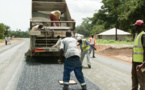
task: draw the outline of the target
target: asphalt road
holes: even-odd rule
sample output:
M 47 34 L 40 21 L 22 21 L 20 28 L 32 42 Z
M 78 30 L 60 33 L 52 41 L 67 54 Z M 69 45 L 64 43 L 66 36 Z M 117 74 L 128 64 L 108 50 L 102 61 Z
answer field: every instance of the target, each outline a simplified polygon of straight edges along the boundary
M 63 64 L 57 64 L 57 57 L 54 58 L 50 57 L 43 57 L 45 58 L 40 57 L 32 58 L 34 59 L 25 58 L 24 53 L 28 50 L 29 46 L 29 39 L 22 39 L 24 40 L 6 46 L 0 47 L 0 90 L 62 90 L 63 86 L 58 83 L 58 80 L 62 80 L 63 70 Z M 83 70 L 88 89 L 89 90 L 130 90 L 131 88 L 131 77 L 130 73 L 131 69 L 131 65 L 130 64 L 115 60 L 108 58 L 102 56 L 96 55 L 96 58 L 91 58 L 92 68 L 90 69 L 87 67 L 86 60 L 84 60 L 83 65 Z M 70 85 L 71 90 L 80 90 L 81 88 L 79 84 L 79 83 L 75 85 Z M 75 77 L 73 71 L 71 74 L 71 79 L 75 79 L 77 81 Z

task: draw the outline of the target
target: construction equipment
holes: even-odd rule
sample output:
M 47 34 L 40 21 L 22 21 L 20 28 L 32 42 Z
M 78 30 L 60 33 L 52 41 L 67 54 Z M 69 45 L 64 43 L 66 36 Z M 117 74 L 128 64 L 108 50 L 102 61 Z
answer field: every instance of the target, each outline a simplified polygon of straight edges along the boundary
M 57 41 L 58 40 L 57 36 L 60 36 L 62 39 L 66 37 L 66 31 L 71 30 L 71 31 L 74 36 L 75 25 L 75 21 L 71 19 L 70 13 L 69 12 L 68 7 L 65 0 L 32 0 L 32 18 L 30 20 L 30 29 L 32 29 L 32 27 L 38 25 L 42 25 L 44 26 L 44 30 L 36 31 L 31 32 L 30 37 L 30 48 L 25 54 L 25 56 L 59 56 L 59 48 L 57 47 L 52 47 Z M 50 21 L 50 17 L 49 15 L 51 11 L 55 11 L 53 10 L 58 10 L 64 12 L 64 13 L 61 17 L 61 21 L 54 21 Z M 61 26 L 59 27 L 55 26 L 51 26 L 51 24 L 52 22 L 55 23 L 61 23 Z

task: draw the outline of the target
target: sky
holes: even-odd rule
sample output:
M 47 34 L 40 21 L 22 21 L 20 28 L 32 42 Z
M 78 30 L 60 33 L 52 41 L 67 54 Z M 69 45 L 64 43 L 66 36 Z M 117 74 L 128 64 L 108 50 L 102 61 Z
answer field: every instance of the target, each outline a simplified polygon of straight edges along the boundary
M 20 30 L 24 31 L 28 30 L 30 24 L 31 12 L 31 0 L 0 0 L 1 1 L 0 6 L 0 23 L 3 23 L 9 26 L 11 30 L 15 30 L 22 29 Z M 82 18 L 91 17 L 93 17 L 93 14 L 97 12 L 97 10 L 99 10 L 102 5 L 101 1 L 103 0 L 66 0 L 69 10 L 72 19 L 75 19 L 76 23 L 76 25 L 80 25 L 82 22 Z

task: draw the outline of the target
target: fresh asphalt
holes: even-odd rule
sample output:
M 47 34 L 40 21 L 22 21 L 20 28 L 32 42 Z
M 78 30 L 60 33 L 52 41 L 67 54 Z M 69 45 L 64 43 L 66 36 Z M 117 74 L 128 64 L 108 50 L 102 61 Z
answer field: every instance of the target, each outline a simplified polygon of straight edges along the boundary
M 36 57 L 32 59 L 31 58 L 27 58 L 26 61 L 26 63 L 24 67 L 23 72 L 22 72 L 17 86 L 17 90 L 62 90 L 63 86 L 64 85 L 60 85 L 58 81 L 61 80 L 62 80 L 63 76 L 63 66 L 65 65 L 61 64 L 58 64 L 57 62 L 58 58 L 50 57 Z M 72 85 L 69 86 L 70 89 L 68 90 L 81 90 L 81 87 L 74 74 L 74 72 L 71 73 L 71 78 L 69 79 L 73 79 L 78 82 L 76 83 L 78 84 Z M 87 86 L 87 89 L 90 90 L 100 90 L 100 88 L 96 85 L 86 78 L 85 78 Z
M 58 64 L 57 62 L 58 58 L 47 57 L 41 58 L 43 57 L 36 57 L 32 59 L 28 58 L 24 56 L 29 47 L 29 39 L 23 39 L 22 41 L 16 42 L 9 45 L 4 46 L 0 47 L 0 90 L 62 90 L 63 86 L 58 83 L 58 80 L 62 80 L 63 74 L 63 64 Z M 87 66 L 86 61 L 86 57 L 83 63 L 83 71 L 85 78 L 87 84 L 88 90 L 130 90 L 131 88 L 131 64 L 126 63 L 119 61 L 113 60 L 113 59 L 98 55 L 96 55 L 96 58 L 91 58 L 92 67 L 90 70 Z M 71 90 L 79 90 L 82 88 L 81 87 L 75 77 L 74 73 L 72 71 L 71 75 L 71 79 L 74 79 L 78 83 L 75 85 L 70 85 Z

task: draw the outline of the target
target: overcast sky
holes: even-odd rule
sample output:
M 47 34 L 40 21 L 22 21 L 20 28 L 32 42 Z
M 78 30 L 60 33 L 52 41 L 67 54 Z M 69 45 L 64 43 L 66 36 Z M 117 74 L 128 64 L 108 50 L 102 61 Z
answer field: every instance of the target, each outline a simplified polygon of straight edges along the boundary
M 0 23 L 3 23 L 9 26 L 13 30 L 20 29 L 24 31 L 26 31 L 29 27 L 31 15 L 31 0 L 0 0 L 1 1 L 0 6 Z M 91 17 L 92 17 L 95 12 L 97 12 L 98 8 L 99 10 L 102 4 L 101 1 L 103 0 L 66 0 L 67 4 L 68 4 L 68 8 L 69 8 L 72 19 L 75 19 L 76 21 L 76 25 L 80 25 L 82 21 L 82 18 Z

